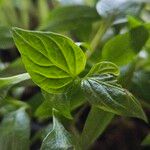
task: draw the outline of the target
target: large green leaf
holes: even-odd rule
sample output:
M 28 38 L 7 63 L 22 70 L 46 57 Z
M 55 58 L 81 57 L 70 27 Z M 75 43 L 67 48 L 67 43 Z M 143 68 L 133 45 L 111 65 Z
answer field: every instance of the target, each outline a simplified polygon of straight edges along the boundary
M 43 141 L 41 148 L 41 150 L 73 150 L 74 148 L 73 141 L 71 135 L 66 130 L 60 122 L 58 118 L 54 115 L 53 118 L 53 128 L 48 134 Z
M 24 109 L 20 109 L 18 110 L 13 112 L 6 115 L 2 121 L 1 125 L 0 126 L 0 149 L 3 150 L 27 150 L 29 149 L 29 145 L 30 129 L 30 123 L 29 118 Z
M 14 44 L 11 33 L 10 32 L 10 28 L 9 27 L 1 26 L 0 27 L 0 49 L 4 49 L 11 48 L 15 45 Z
M 41 28 L 45 29 L 49 29 L 51 31 L 68 31 L 81 28 L 84 30 L 85 25 L 88 25 L 100 19 L 100 17 L 97 12 L 95 8 L 90 7 L 86 6 L 78 5 L 76 6 L 70 6 L 60 7 L 53 10 L 50 14 L 48 21 L 45 26 L 41 27 Z
M 103 132 L 111 121 L 114 116 L 114 114 L 112 113 L 106 112 L 96 107 L 92 106 L 92 107 L 89 113 L 86 121 L 84 127 L 83 132 L 82 130 L 81 141 L 82 147 L 85 149 L 89 147 Z
M 82 51 L 73 41 L 66 37 L 61 35 L 50 32 L 46 32 L 30 31 L 14 28 L 13 31 L 13 36 L 16 44 L 21 54 L 23 61 L 24 64 L 26 68 L 34 82 L 44 90 L 51 93 L 54 92 L 60 92 L 65 90 L 68 86 L 77 76 L 80 72 L 84 70 L 85 65 L 86 61 L 84 53 Z
M 149 34 L 147 30 L 144 26 L 139 26 L 137 27 L 132 29 L 128 32 L 123 34 L 118 35 L 114 37 L 106 43 L 102 51 L 102 57 L 105 61 L 106 60 L 113 62 L 118 65 L 124 65 L 130 62 L 142 48 L 145 44 L 149 37 Z
M 113 77 L 115 76 L 108 74 L 101 74 L 101 75 L 94 77 L 89 77 L 87 78 L 82 81 L 82 87 L 85 92 L 85 95 L 88 101 L 92 104 L 104 110 L 105 111 L 111 112 L 116 114 L 121 115 L 127 116 L 140 118 L 146 121 L 146 117 L 144 113 L 140 104 L 133 95 L 126 90 L 122 88 L 118 85 L 116 83 L 116 78 Z

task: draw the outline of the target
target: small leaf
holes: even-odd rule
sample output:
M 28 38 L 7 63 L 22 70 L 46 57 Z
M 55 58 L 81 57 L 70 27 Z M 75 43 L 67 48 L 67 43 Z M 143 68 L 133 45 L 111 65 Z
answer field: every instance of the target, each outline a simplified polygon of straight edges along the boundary
M 56 93 L 64 91 L 69 85 L 75 79 L 79 73 L 83 71 L 85 66 L 86 61 L 84 53 L 82 51 L 73 41 L 66 37 L 61 35 L 50 32 L 45 32 L 29 31 L 16 28 L 14 28 L 13 31 L 13 36 L 16 44 L 21 54 L 23 61 L 23 62 L 33 81 L 40 87 L 44 90 L 50 93 Z
M 87 75 L 88 76 L 93 76 L 101 74 L 112 74 L 116 76 L 118 76 L 120 72 L 118 67 L 114 64 L 110 62 L 104 61 L 105 62 L 101 62 L 94 65 L 91 69 Z
M 128 32 L 123 34 L 118 35 L 114 37 L 106 43 L 104 47 L 103 46 L 102 55 L 103 60 L 111 61 L 112 62 L 116 64 L 121 66 L 126 64 L 130 62 L 142 48 L 145 44 L 148 39 L 149 35 L 149 34 L 145 27 L 143 26 L 139 26 L 135 28 L 134 28 Z
M 2 121 L 1 125 L 0 126 L 0 149 L 3 150 L 29 150 L 29 146 L 30 128 L 30 123 L 29 118 L 24 109 L 20 109 L 18 110 L 13 112 L 6 115 Z
M 122 88 L 118 85 L 116 83 L 116 78 L 113 77 L 115 76 L 108 74 L 102 74 L 96 77 L 91 77 L 83 80 L 82 83 L 82 87 L 85 92 L 85 95 L 88 101 L 92 104 L 104 110 L 105 111 L 111 112 L 116 114 L 121 115 L 132 117 L 136 117 L 144 120 L 147 121 L 145 114 L 142 109 L 142 108 L 140 104 L 133 95 L 126 90 Z
M 114 114 L 112 113 L 106 112 L 94 106 L 93 105 L 88 115 L 87 119 L 85 123 L 84 128 L 81 135 L 81 143 L 83 148 L 85 149 L 89 147 L 104 131 L 108 125 L 111 121 L 114 116 Z
M 43 141 L 41 148 L 41 150 L 73 150 L 74 148 L 72 138 L 70 134 L 66 130 L 55 115 L 53 115 L 53 128 L 48 134 Z

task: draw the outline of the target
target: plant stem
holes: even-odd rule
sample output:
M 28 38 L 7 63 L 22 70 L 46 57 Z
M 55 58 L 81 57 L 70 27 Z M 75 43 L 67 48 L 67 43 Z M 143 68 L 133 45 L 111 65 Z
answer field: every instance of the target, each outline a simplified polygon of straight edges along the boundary
M 91 56 L 95 51 L 97 47 L 100 43 L 101 39 L 102 41 L 103 36 L 106 32 L 109 27 L 110 27 L 113 20 L 113 17 L 110 18 L 106 20 L 105 19 L 101 21 L 103 22 L 100 23 L 100 27 L 99 27 L 97 32 L 91 43 L 91 51 L 88 51 L 87 54 L 87 58 L 90 58 Z

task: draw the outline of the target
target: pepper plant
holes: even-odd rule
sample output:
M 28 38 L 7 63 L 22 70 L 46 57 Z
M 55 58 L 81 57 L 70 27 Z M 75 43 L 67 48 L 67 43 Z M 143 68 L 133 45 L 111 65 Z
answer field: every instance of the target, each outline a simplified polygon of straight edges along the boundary
M 149 117 L 144 111 L 150 109 L 150 105 L 149 100 L 150 96 L 149 92 L 150 86 L 150 61 L 149 57 L 150 47 L 150 25 L 148 22 L 150 19 L 147 15 L 150 11 L 149 2 L 145 0 L 136 0 L 132 1 L 126 0 L 113 0 L 102 0 L 80 1 L 80 3 L 76 1 L 42 1 L 38 0 L 41 12 L 41 21 L 34 30 L 27 23 L 25 18 L 31 15 L 23 16 L 30 11 L 27 10 L 25 14 L 20 8 L 22 25 L 14 24 L 9 35 L 9 40 L 2 35 L 7 36 L 5 30 L 1 29 L 2 36 L 0 39 L 5 40 L 5 46 L 0 44 L 2 58 L 6 47 L 10 51 L 14 49 L 19 51 L 16 60 L 8 65 L 1 61 L 0 96 L 0 115 L 2 119 L 0 126 L 0 149 L 7 150 L 26 150 L 39 140 L 42 142 L 37 149 L 46 150 L 65 150 L 72 149 L 79 150 L 90 149 L 99 136 L 100 137 L 111 122 L 117 117 L 128 118 L 136 118 L 147 125 Z M 31 122 L 36 119 L 36 122 L 45 124 L 34 133 L 31 133 L 33 125 Z M 25 101 L 23 95 L 26 91 L 31 89 L 31 97 Z M 80 121 L 81 115 L 85 114 L 85 121 L 80 129 L 77 125 Z M 143 142 L 143 145 L 150 145 L 149 135 Z M 7 22 L 8 26 L 13 26 Z M 49 8 L 48 5 L 54 6 Z M 32 91 L 35 88 L 36 92 Z

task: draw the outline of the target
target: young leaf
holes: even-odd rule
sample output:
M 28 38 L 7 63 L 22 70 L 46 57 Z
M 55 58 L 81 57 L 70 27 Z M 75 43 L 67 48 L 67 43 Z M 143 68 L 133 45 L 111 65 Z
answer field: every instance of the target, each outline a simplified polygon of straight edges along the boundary
M 111 121 L 114 116 L 114 114 L 112 113 L 107 112 L 100 109 L 94 106 L 93 105 L 88 115 L 87 119 L 85 123 L 84 128 L 81 135 L 81 143 L 83 148 L 85 149 L 89 147 L 103 132 Z
M 92 76 L 102 74 L 112 74 L 116 76 L 118 76 L 120 72 L 118 67 L 114 64 L 110 62 L 104 61 L 99 63 L 98 63 L 93 66 L 87 75 L 88 76 Z
M 29 31 L 16 28 L 14 28 L 13 31 L 13 36 L 16 44 L 21 54 L 23 61 L 24 64 L 26 68 L 34 82 L 44 90 L 50 93 L 59 92 L 61 92 L 65 90 L 68 86 L 77 76 L 80 72 L 84 70 L 85 65 L 86 61 L 84 53 L 82 51 L 73 41 L 66 37 L 61 35 L 50 32 L 45 32 Z
M 53 127 L 52 131 L 50 131 L 43 141 L 41 148 L 41 150 L 73 150 L 74 148 L 74 147 L 71 135 L 66 130 L 55 115 L 53 115 Z
M 122 88 L 116 84 L 116 80 L 113 75 L 107 74 L 101 74 L 101 75 L 94 77 L 90 77 L 82 81 L 82 87 L 85 92 L 85 95 L 88 101 L 92 104 L 104 110 L 105 111 L 111 112 L 116 114 L 121 115 L 133 117 L 136 117 L 144 120 L 147 121 L 146 117 L 144 113 L 140 104 L 133 95 L 126 90 Z
M 113 38 L 106 43 L 102 51 L 102 57 L 105 61 L 106 60 L 110 61 L 118 65 L 124 65 L 130 62 L 135 56 L 142 48 L 145 44 L 149 37 L 149 34 L 147 30 L 144 26 L 139 26 L 135 28 L 134 28 L 128 32 L 123 34 L 118 35 Z
M 30 123 L 29 118 L 24 109 L 20 109 L 16 111 L 11 113 L 7 114 L 2 121 L 1 125 L 0 126 L 0 149 L 3 150 L 27 150 L 29 149 L 29 145 L 30 129 Z

